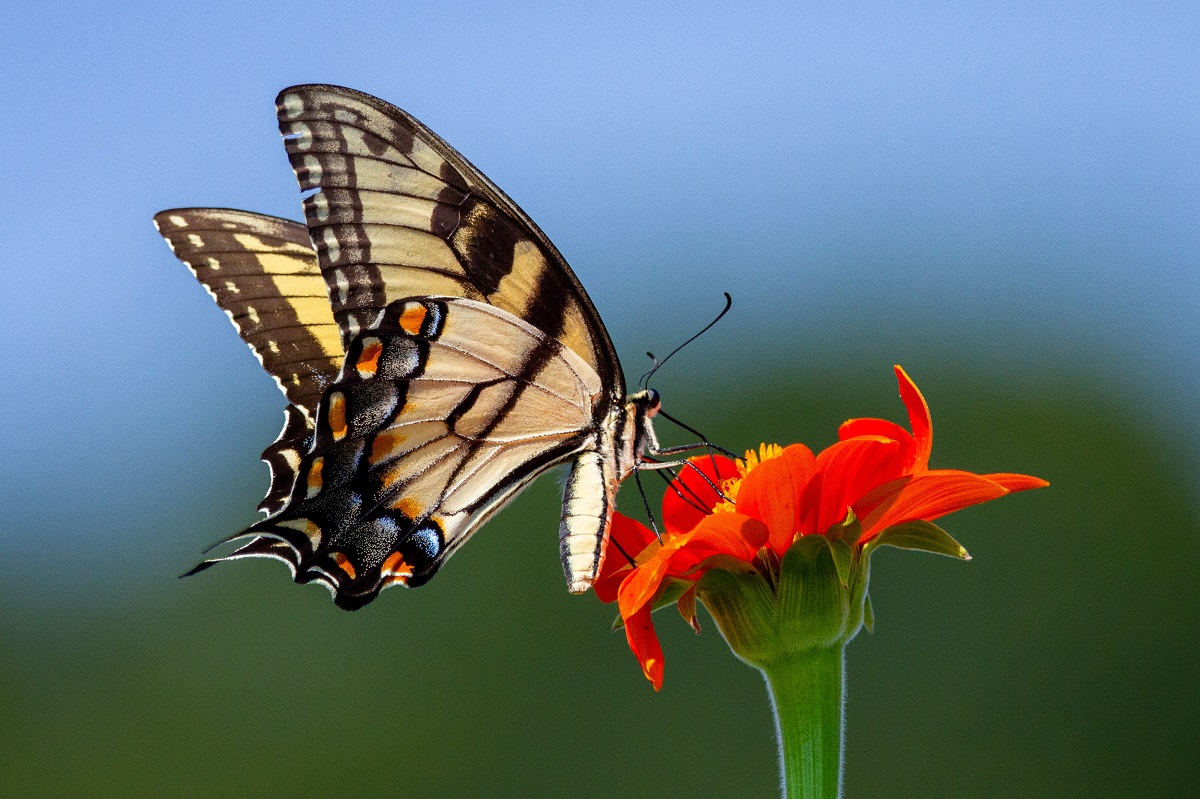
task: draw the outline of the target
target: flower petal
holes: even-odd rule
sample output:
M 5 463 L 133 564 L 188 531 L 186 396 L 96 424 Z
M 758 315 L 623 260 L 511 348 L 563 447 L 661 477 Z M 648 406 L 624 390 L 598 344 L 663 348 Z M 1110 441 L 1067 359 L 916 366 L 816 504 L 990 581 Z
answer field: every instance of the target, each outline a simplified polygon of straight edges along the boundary
M 799 527 L 801 534 L 822 534 L 846 517 L 847 510 L 863 496 L 878 486 L 902 475 L 901 462 L 904 453 L 899 443 L 891 439 L 879 437 L 858 437 L 830 445 L 816 457 L 816 473 L 808 484 L 801 501 L 801 522 Z
M 656 691 L 661 690 L 664 673 L 664 658 L 660 643 L 653 624 L 650 605 L 645 605 L 633 615 L 625 618 L 625 632 L 630 649 L 640 662 L 644 675 L 649 679 Z
M 906 472 L 915 473 L 927 470 L 932 446 L 932 423 L 928 405 L 916 385 L 900 365 L 895 365 L 895 371 L 897 376 L 900 394 L 908 412 L 910 424 L 915 445 L 914 459 L 912 463 L 906 465 Z
M 846 421 L 839 427 L 838 434 L 839 440 L 845 440 L 859 436 L 875 436 L 893 439 L 899 442 L 908 449 L 915 451 L 915 444 L 912 434 L 900 425 L 887 420 L 875 418 L 854 418 Z
M 984 478 L 1000 484 L 1012 492 L 1027 490 L 1050 486 L 1049 482 L 1039 478 L 1021 474 L 1005 473 L 982 474 Z
M 700 634 L 701 630 L 696 611 L 696 586 L 692 585 L 677 601 L 677 607 L 682 617 L 692 627 L 696 634 Z
M 769 531 L 770 546 L 778 553 L 785 551 L 791 544 L 800 528 L 800 502 L 803 491 L 815 471 L 815 459 L 811 451 L 804 445 L 797 444 L 787 447 L 780 456 L 761 462 L 747 474 L 738 488 L 737 501 L 737 513 L 757 519 L 764 523 Z
M 704 518 L 696 527 L 684 545 L 668 556 L 669 562 L 668 573 L 674 575 L 687 574 L 705 559 L 717 555 L 727 555 L 748 562 L 754 558 L 760 548 L 768 541 L 769 530 L 762 522 L 739 513 L 713 513 Z
M 622 617 L 628 619 L 644 606 L 649 606 L 661 586 L 663 580 L 667 575 L 671 557 L 682 544 L 682 537 L 678 537 L 666 544 L 645 563 L 630 571 L 621 584 L 617 592 L 618 606 Z
M 894 525 L 919 519 L 930 521 L 958 510 L 995 499 L 1010 492 L 1008 488 L 985 477 L 967 472 L 948 470 L 936 470 L 901 478 L 879 487 L 856 503 L 855 510 L 862 522 L 863 533 L 861 541 L 868 540 L 881 530 Z
M 732 459 L 721 455 L 706 455 L 689 459 L 689 466 L 682 469 L 678 478 L 673 481 L 664 496 L 662 504 L 664 527 L 668 533 L 680 533 L 689 531 L 723 499 L 712 487 L 724 480 L 738 475 L 736 464 Z
M 657 544 L 657 539 L 653 532 L 643 524 L 620 513 L 615 511 L 609 529 L 609 539 L 601 569 L 593 585 L 593 590 L 602 602 L 609 603 L 616 600 L 618 588 L 634 564 L 631 560 L 643 554 L 650 545 Z

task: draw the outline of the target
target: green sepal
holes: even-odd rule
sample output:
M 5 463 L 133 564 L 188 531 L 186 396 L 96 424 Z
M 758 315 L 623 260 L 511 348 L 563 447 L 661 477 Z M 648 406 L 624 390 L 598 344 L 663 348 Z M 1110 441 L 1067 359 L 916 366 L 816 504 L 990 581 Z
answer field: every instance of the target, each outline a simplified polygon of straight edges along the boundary
M 846 518 L 841 522 L 831 527 L 825 534 L 826 538 L 843 542 L 852 547 L 856 545 L 862 534 L 862 528 L 853 509 L 848 508 Z
M 652 604 L 652 613 L 667 606 L 675 603 L 693 586 L 692 582 L 669 577 L 663 581 L 663 587 Z M 624 620 L 619 614 L 614 621 L 612 629 L 616 631 L 624 628 Z
M 861 536 L 861 525 L 852 509 L 848 509 L 846 519 L 830 528 L 824 536 L 818 536 L 827 542 L 840 580 L 843 587 L 849 587 L 854 562 L 856 545 Z
M 882 531 L 863 547 L 863 555 L 869 555 L 878 547 L 888 545 L 904 549 L 923 551 L 968 560 L 970 556 L 966 549 L 941 528 L 929 521 L 917 520 L 892 526 Z
M 721 569 L 710 569 L 697 584 L 697 593 L 735 654 L 743 660 L 753 665 L 773 658 L 778 645 L 775 630 L 775 597 L 772 588 L 758 571 L 737 573 Z
M 697 584 L 697 591 L 733 651 L 744 661 L 761 668 L 790 659 L 801 653 L 841 646 L 850 640 L 862 625 L 869 566 L 864 558 L 855 558 L 847 542 L 818 535 L 798 538 L 780 560 L 777 578 L 770 582 L 757 570 L 734 572 L 718 569 L 709 570 Z
M 869 594 L 864 597 L 863 618 L 863 624 L 869 633 L 873 633 L 874 621 L 873 606 Z
M 832 556 L 839 580 L 843 588 L 848 587 L 850 582 L 854 556 L 852 547 L 841 539 L 826 539 L 829 548 Z
M 799 650 L 831 646 L 848 641 L 861 623 L 861 596 L 855 597 L 851 586 L 856 582 L 851 563 L 843 571 L 837 552 L 845 546 L 843 541 L 812 534 L 798 539 L 785 553 L 782 559 L 777 591 L 778 595 L 781 636 Z

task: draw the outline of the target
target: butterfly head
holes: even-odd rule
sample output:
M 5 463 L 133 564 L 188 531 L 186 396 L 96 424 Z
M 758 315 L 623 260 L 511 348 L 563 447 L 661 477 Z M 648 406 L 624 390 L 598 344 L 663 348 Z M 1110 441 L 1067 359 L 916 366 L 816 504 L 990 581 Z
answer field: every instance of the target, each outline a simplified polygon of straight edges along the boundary
M 641 418 L 650 419 L 657 415 L 661 408 L 661 396 L 658 391 L 652 388 L 647 388 L 627 396 L 627 405 Z

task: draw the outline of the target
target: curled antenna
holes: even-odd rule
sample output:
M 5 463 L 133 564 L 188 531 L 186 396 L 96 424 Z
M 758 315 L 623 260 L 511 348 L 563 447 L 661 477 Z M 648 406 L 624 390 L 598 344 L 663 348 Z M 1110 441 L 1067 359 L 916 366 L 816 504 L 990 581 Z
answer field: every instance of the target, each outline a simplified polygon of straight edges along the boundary
M 678 346 L 660 361 L 651 353 L 646 353 L 652 359 L 652 367 L 639 379 L 639 386 L 647 389 L 649 380 L 657 370 L 682 349 L 707 331 L 723 318 L 730 309 L 732 304 L 732 298 L 728 292 L 724 292 L 725 306 L 719 314 L 702 329 Z

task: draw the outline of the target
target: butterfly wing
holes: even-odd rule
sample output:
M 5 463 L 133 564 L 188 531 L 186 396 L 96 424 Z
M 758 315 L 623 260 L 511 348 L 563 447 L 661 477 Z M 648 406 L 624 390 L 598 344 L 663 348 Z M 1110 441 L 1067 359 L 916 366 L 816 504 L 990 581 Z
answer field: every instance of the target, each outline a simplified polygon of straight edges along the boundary
M 296 222 L 242 211 L 205 208 L 188 208 L 163 211 L 155 215 L 154 223 L 179 259 L 184 262 L 230 318 L 235 328 L 293 405 L 311 417 L 325 388 L 341 368 L 344 352 L 325 286 L 305 225 Z
M 271 513 L 278 511 L 291 492 L 300 458 L 309 447 L 318 401 L 341 367 L 344 355 L 339 328 L 334 320 L 323 278 L 305 224 L 238 210 L 207 208 L 184 208 L 162 211 L 153 217 L 156 227 L 172 249 L 230 318 L 235 328 L 289 400 L 283 431 L 261 456 L 271 469 L 271 486 L 259 509 Z
M 294 472 L 290 494 L 278 500 L 270 517 L 229 540 L 251 539 L 229 557 L 203 562 L 197 570 L 228 558 L 267 556 L 285 561 L 299 582 L 324 582 L 342 607 L 359 608 L 389 584 L 421 585 L 487 519 L 543 470 L 576 459 L 573 476 L 585 473 L 602 498 L 583 503 L 603 508 L 588 533 L 580 537 L 576 514 L 563 513 L 572 537 L 594 539 L 583 567 L 567 567 L 573 591 L 585 589 L 597 564 L 619 473 L 610 433 L 622 411 L 623 377 L 609 337 L 583 288 L 553 245 L 517 206 L 449 145 L 403 111 L 366 94 L 325 85 L 285 89 L 276 101 L 281 130 L 300 187 L 312 193 L 303 201 L 306 218 L 347 360 L 317 409 L 315 432 Z
M 327 280 L 335 316 L 347 340 L 372 321 L 389 301 L 410 296 L 433 295 L 461 296 L 495 305 L 559 340 L 587 362 L 619 400 L 624 394 L 624 381 L 613 346 L 590 299 L 560 253 L 530 218 L 484 175 L 442 139 L 406 112 L 370 95 L 337 86 L 305 85 L 282 90 L 276 101 L 280 129 L 301 190 L 315 192 L 304 200 L 304 210 L 321 268 Z
M 477 301 L 445 296 L 392 301 L 368 328 L 351 339 L 342 373 L 326 392 L 318 409 L 315 439 L 298 468 L 299 477 L 284 510 L 237 535 L 253 539 L 229 557 L 268 556 L 287 561 L 297 581 L 325 583 L 341 608 L 360 608 L 390 584 L 419 585 L 426 582 L 471 533 L 541 472 L 578 452 L 593 431 L 593 413 L 603 388 L 595 371 L 569 348 L 507 312 Z

